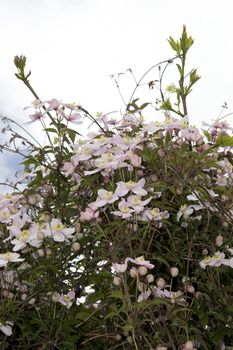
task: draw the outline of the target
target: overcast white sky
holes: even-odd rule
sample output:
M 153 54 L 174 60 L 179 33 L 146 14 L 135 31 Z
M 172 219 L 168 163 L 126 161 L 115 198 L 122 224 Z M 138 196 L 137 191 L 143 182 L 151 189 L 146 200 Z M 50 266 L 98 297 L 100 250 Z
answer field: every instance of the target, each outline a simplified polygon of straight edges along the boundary
M 55 97 L 66 102 L 77 102 L 91 112 L 119 110 L 123 106 L 114 84 L 109 75 L 131 68 L 138 78 L 148 68 L 161 60 L 171 58 L 173 54 L 167 42 L 168 36 L 179 37 L 183 24 L 186 24 L 188 32 L 195 40 L 195 44 L 190 52 L 189 63 L 190 68 L 197 68 L 202 78 L 191 95 L 189 101 L 189 114 L 192 124 L 200 125 L 203 120 L 208 121 L 217 117 L 224 101 L 228 102 L 229 112 L 233 111 L 233 6 L 230 0 L 115 0 L 0 0 L 0 113 L 21 122 L 27 121 L 27 113 L 22 109 L 34 99 L 19 80 L 14 77 L 13 56 L 23 54 L 27 56 L 28 66 L 32 71 L 31 82 L 43 100 Z M 9 156 L 0 158 L 2 172 L 0 176 L 11 175 L 16 160 Z M 122 79 L 122 85 L 126 100 L 132 90 L 130 77 Z M 33 131 L 38 134 L 38 126 Z

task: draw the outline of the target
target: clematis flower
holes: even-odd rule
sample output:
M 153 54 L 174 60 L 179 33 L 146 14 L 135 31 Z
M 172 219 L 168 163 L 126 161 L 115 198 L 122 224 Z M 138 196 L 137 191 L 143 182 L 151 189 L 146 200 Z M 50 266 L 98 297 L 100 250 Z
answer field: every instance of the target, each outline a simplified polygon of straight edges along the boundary
M 13 322 L 9 321 L 5 321 L 5 323 L 0 322 L 0 330 L 7 336 L 11 336 L 12 334 L 12 330 Z
M 130 192 L 128 191 L 132 191 L 134 194 L 138 195 L 143 196 L 147 194 L 147 191 L 143 188 L 146 182 L 144 178 L 143 178 L 136 182 L 135 182 L 131 180 L 127 182 L 125 182 L 121 181 L 117 183 L 117 188 L 115 193 L 120 197 L 124 196 Z
M 116 194 L 111 191 L 103 190 L 105 189 L 102 189 L 98 190 L 98 197 L 95 202 L 92 203 L 88 206 L 93 209 L 105 206 L 107 204 L 111 204 L 115 202 L 119 198 Z
M 123 217 L 121 218 L 124 219 L 131 217 L 133 212 L 134 212 L 134 210 L 130 208 L 129 203 L 128 203 L 124 200 L 122 200 L 118 205 L 119 211 L 112 211 L 111 213 L 117 216 Z
M 66 120 L 76 124 L 81 124 L 84 122 L 80 119 L 82 119 L 82 115 L 79 113 L 74 113 L 67 116 L 65 113 L 64 117 Z
M 72 174 L 74 173 L 76 166 L 74 166 L 72 162 L 65 162 L 62 168 L 61 169 L 62 172 L 63 170 L 65 177 L 67 177 Z
M 51 111 L 53 110 L 57 111 L 62 105 L 61 101 L 56 100 L 58 99 L 53 98 L 53 99 L 45 101 L 44 103 L 46 103 L 50 106 L 46 108 L 46 111 Z
M 52 219 L 51 223 L 46 227 L 48 228 L 44 230 L 45 234 L 45 235 L 53 237 L 54 241 L 59 242 L 63 242 L 68 239 L 72 239 L 75 231 L 75 228 L 66 228 L 59 219 Z
M 143 212 L 141 216 L 141 220 L 146 221 L 161 221 L 169 217 L 168 211 L 160 212 L 159 208 L 154 208 L 152 209 L 147 209 Z
M 29 230 L 31 229 L 23 230 L 22 231 L 18 229 L 18 231 L 15 239 L 11 240 L 11 242 L 14 246 L 13 251 L 17 251 L 23 249 L 29 244 L 34 247 L 38 248 L 41 246 L 42 242 L 42 240 L 37 238 L 37 232 L 33 231 Z
M 129 257 L 125 258 L 125 259 L 124 263 L 114 263 L 112 264 L 113 270 L 117 273 L 122 273 L 126 272 L 128 266 L 128 262 L 130 262 L 139 266 L 144 266 L 149 269 L 153 269 L 155 266 L 148 261 L 147 262 L 144 258 L 144 256 L 141 256 L 135 259 Z
M 80 218 L 78 219 L 82 222 L 89 221 L 91 221 L 98 218 L 99 216 L 99 211 L 97 211 L 97 212 L 90 208 L 86 208 L 84 212 L 83 210 L 80 214 Z
M 192 141 L 197 142 L 200 138 L 201 140 L 201 135 L 198 129 L 193 127 L 194 128 L 186 128 L 181 130 L 181 136 L 185 138 L 188 141 Z
M 62 293 L 59 298 L 58 301 L 59 302 L 63 305 L 67 307 L 68 310 L 73 304 L 75 300 L 75 292 L 73 291 L 71 291 L 66 294 L 64 294 Z
M 11 262 L 20 262 L 26 260 L 22 258 L 18 258 L 21 256 L 19 254 L 11 252 L 5 252 L 7 253 L 0 254 L 0 267 L 7 266 L 8 263 Z
M 199 263 L 200 267 L 204 269 L 208 266 L 217 267 L 221 266 L 222 264 L 230 266 L 230 265 L 227 260 L 226 258 L 225 260 L 225 254 L 218 251 L 211 257 L 212 256 L 207 256 Z
M 54 302 L 58 302 L 67 307 L 68 310 L 73 304 L 75 300 L 75 292 L 73 291 L 71 291 L 66 294 L 63 294 L 62 292 L 61 296 L 58 292 L 54 292 L 52 295 L 52 299 Z
M 187 204 L 181 206 L 179 211 L 177 213 L 177 220 L 178 222 L 183 215 L 183 217 L 186 221 L 187 220 L 191 214 L 195 211 L 203 209 L 203 205 L 202 204 L 198 205 L 192 205 L 188 206 Z
M 127 261 L 126 260 L 125 258 L 125 262 L 121 264 L 119 263 L 113 263 L 112 265 L 114 272 L 119 273 L 125 273 L 127 269 L 128 265 Z
M 131 208 L 132 207 L 136 212 L 142 212 L 144 210 L 144 206 L 150 202 L 152 198 L 151 197 L 143 201 L 142 201 L 140 197 L 135 195 L 132 195 L 127 198 L 127 202 Z
M 152 269 L 156 266 L 150 263 L 150 262 L 145 260 L 144 257 L 145 256 L 141 256 L 135 259 L 133 259 L 129 257 L 126 258 L 127 263 L 129 260 L 130 262 L 140 266 L 144 266 L 148 268 L 148 269 Z
M 37 112 L 31 115 L 29 115 L 29 118 L 32 120 L 23 124 L 31 124 L 38 120 L 40 120 L 46 116 L 41 112 Z

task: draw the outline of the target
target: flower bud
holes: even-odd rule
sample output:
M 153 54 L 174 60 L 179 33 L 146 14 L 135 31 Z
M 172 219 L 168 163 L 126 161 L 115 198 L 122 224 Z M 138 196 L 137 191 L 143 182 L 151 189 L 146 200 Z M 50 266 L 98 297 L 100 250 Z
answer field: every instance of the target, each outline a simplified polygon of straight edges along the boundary
M 172 277 L 174 277 L 178 276 L 179 272 L 178 268 L 177 267 L 173 267 L 171 268 L 170 269 L 170 273 Z
M 37 253 L 39 257 L 43 257 L 44 255 L 44 250 L 43 249 L 39 249 L 38 248 Z
M 138 167 L 140 166 L 142 161 L 141 157 L 136 154 L 133 154 L 130 159 L 131 163 L 134 167 Z
M 193 345 L 191 341 L 187 341 L 184 345 L 184 349 L 187 350 L 193 350 Z
M 166 283 L 166 281 L 162 278 L 158 278 L 156 282 L 157 286 L 162 289 L 165 287 Z
M 146 275 L 148 271 L 146 267 L 144 266 L 140 266 L 138 269 L 139 275 L 144 276 Z
M 132 336 L 128 336 L 127 339 L 128 343 L 131 344 L 133 343 L 133 339 Z
M 120 277 L 114 276 L 113 280 L 113 284 L 118 287 L 120 286 L 122 282 Z
M 78 242 L 74 242 L 72 245 L 72 249 L 75 251 L 79 251 L 81 247 L 80 243 Z
M 158 179 L 157 175 L 154 174 L 150 176 L 150 180 L 153 182 L 157 182 L 158 180 Z
M 202 254 L 205 256 L 207 256 L 209 252 L 208 251 L 205 247 L 202 251 Z
M 133 278 L 137 278 L 138 276 L 138 269 L 134 267 L 133 266 L 130 270 L 130 276 Z
M 181 290 L 179 290 L 174 293 L 174 298 L 178 298 L 182 296 L 182 294 L 183 294 Z
M 195 288 L 191 285 L 187 285 L 186 288 L 187 292 L 192 293 L 192 294 L 195 293 Z
M 47 256 L 51 256 L 52 252 L 53 251 L 49 248 L 46 248 L 46 254 Z
M 116 340 L 119 341 L 123 338 L 122 337 L 120 334 L 117 334 L 115 337 Z
M 52 295 L 52 301 L 54 302 L 58 302 L 60 298 L 60 294 L 58 292 L 54 292 Z
M 75 230 L 78 234 L 81 230 L 81 226 L 79 222 L 78 221 L 75 225 Z
M 157 153 L 159 156 L 159 157 L 163 158 L 165 155 L 166 154 L 164 150 L 163 149 L 159 149 Z
M 143 177 L 144 175 L 144 174 L 143 170 L 139 169 L 137 172 L 138 177 Z
M 149 283 L 153 283 L 154 281 L 154 276 L 152 274 L 148 274 L 146 277 L 147 282 Z
M 219 247 L 223 245 L 223 236 L 219 235 L 215 238 L 215 243 L 217 247 Z
M 77 234 L 77 239 L 79 240 L 83 238 L 84 236 L 85 235 L 81 232 Z

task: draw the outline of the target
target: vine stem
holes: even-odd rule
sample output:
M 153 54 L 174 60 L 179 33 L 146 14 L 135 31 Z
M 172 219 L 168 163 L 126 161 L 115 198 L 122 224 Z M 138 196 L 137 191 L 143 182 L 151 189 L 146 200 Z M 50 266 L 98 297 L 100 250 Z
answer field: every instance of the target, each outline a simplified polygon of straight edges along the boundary
M 129 103 L 127 104 L 130 104 L 138 87 L 139 87 L 142 81 L 145 77 L 148 74 L 155 68 L 161 65 L 161 64 L 165 64 L 165 63 L 169 64 L 173 62 L 173 61 L 180 56 L 177 55 L 172 58 L 167 60 L 164 60 L 156 64 L 151 67 L 144 73 L 136 84 L 136 85 L 133 91 L 129 100 Z

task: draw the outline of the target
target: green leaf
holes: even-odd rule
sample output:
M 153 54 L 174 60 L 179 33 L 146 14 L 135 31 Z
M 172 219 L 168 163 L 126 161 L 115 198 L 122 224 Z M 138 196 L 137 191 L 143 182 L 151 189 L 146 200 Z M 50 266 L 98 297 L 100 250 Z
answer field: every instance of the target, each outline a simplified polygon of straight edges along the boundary
M 233 136 L 226 135 L 222 134 L 220 134 L 217 139 L 216 144 L 220 145 L 218 146 L 226 147 L 228 146 L 233 147 Z

